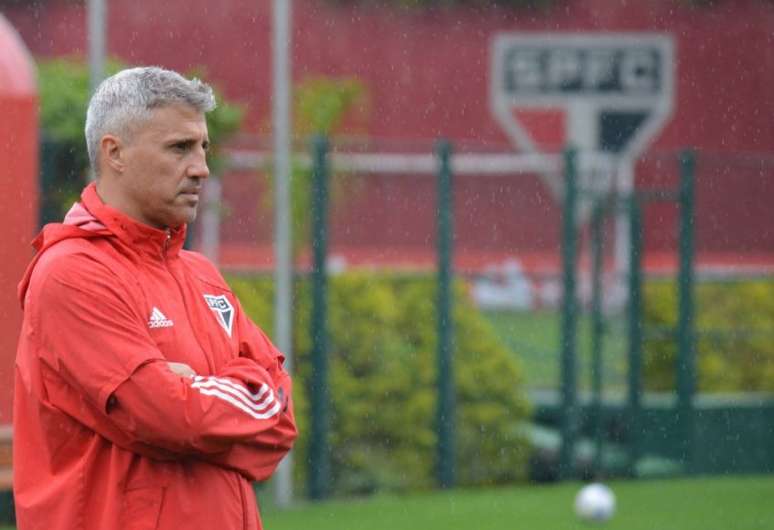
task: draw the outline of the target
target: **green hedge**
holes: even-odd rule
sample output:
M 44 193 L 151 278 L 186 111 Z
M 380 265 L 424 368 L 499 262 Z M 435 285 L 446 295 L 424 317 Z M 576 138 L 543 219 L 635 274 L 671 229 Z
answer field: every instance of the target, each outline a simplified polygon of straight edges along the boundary
M 403 490 L 431 487 L 434 483 L 433 470 L 436 441 L 434 425 L 436 399 L 435 380 L 436 347 L 435 286 L 433 279 L 353 273 L 330 278 L 329 305 L 332 483 L 335 494 L 368 493 L 379 490 Z M 491 327 L 475 309 L 462 288 L 457 285 L 455 312 L 456 339 L 455 374 L 457 393 L 457 472 L 460 485 L 504 483 L 526 478 L 529 448 L 521 427 L 529 414 L 520 367 L 499 341 Z M 298 485 L 305 485 L 309 409 L 306 397 L 310 376 L 310 297 L 308 280 L 296 281 L 294 335 L 296 384 L 294 393 L 301 436 L 295 449 Z M 270 278 L 233 276 L 228 279 L 249 315 L 269 333 L 273 328 L 272 304 L 273 292 Z
M 706 392 L 774 391 L 774 279 L 699 283 L 696 288 L 697 360 L 698 390 Z M 645 341 L 645 362 L 646 388 L 657 391 L 669 391 L 675 388 L 676 337 L 667 331 L 675 327 L 677 320 L 677 290 L 672 282 L 651 282 L 645 289 L 645 324 L 652 336 Z

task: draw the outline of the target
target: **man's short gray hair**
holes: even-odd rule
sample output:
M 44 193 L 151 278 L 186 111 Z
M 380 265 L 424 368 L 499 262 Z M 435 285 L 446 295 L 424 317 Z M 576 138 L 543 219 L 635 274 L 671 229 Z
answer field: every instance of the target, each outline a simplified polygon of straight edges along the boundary
M 105 134 L 125 135 L 131 133 L 131 127 L 138 122 L 149 118 L 154 109 L 174 104 L 185 104 L 203 113 L 211 111 L 217 106 L 210 86 L 195 78 L 189 80 L 176 72 L 156 67 L 140 67 L 123 70 L 106 79 L 100 84 L 89 102 L 86 119 L 85 132 L 88 153 L 91 166 L 94 172 L 98 173 L 99 142 Z

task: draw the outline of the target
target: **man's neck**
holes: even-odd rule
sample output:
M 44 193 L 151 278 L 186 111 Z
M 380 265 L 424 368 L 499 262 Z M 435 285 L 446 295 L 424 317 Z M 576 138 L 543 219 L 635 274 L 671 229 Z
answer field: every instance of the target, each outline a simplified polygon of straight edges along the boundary
M 168 228 L 164 226 L 157 226 L 156 224 L 148 222 L 128 198 L 125 192 L 120 189 L 114 179 L 107 175 L 101 177 L 97 177 L 96 184 L 96 191 L 98 196 L 104 204 L 122 213 L 140 223 L 163 230 Z

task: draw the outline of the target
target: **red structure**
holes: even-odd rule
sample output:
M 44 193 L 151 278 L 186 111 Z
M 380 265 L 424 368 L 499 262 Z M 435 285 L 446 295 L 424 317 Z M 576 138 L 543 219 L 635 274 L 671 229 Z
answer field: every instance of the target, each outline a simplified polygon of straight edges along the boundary
M 37 225 L 38 175 L 38 140 L 37 93 L 34 66 L 30 56 L 18 35 L 5 18 L 0 14 L 0 183 L 4 192 L 0 195 L 0 224 L 3 228 L 0 238 L 0 425 L 11 424 L 11 402 L 13 383 L 14 361 L 18 334 L 21 326 L 21 312 L 16 293 L 16 287 L 32 254 L 30 243 Z
M 457 145 L 482 150 L 506 151 L 513 148 L 489 112 L 488 91 L 491 40 L 496 33 L 509 31 L 650 32 L 671 34 L 675 40 L 677 65 L 675 112 L 672 119 L 656 140 L 652 151 L 674 150 L 687 146 L 713 154 L 770 152 L 774 143 L 774 53 L 774 5 L 756 0 L 737 0 L 704 7 L 680 0 L 644 2 L 612 2 L 605 0 L 556 0 L 553 9 L 538 10 L 450 7 L 431 9 L 396 8 L 392 2 L 341 2 L 322 0 L 296 0 L 293 9 L 293 76 L 296 81 L 319 75 L 359 78 L 369 91 L 366 119 L 345 131 L 393 143 L 396 149 L 432 147 L 429 141 L 442 135 Z M 248 0 L 225 0 L 215 5 L 209 0 L 112 0 L 109 7 L 109 52 L 132 64 L 157 64 L 185 71 L 200 64 L 229 97 L 248 103 L 248 128 L 262 136 L 269 133 L 271 86 L 271 2 Z M 700 260 L 711 254 L 724 263 L 733 263 L 740 255 L 755 256 L 756 263 L 771 263 L 774 235 L 767 197 L 774 196 L 774 168 L 743 160 L 731 168 L 715 155 L 714 162 L 700 162 L 697 183 L 697 248 Z M 486 263 L 503 253 L 522 256 L 532 251 L 554 253 L 558 244 L 558 209 L 548 191 L 537 185 L 524 187 L 494 179 L 480 179 L 474 183 L 461 181 L 457 199 L 458 260 L 478 255 Z M 384 179 L 333 220 L 332 250 L 348 247 L 353 263 L 373 255 L 373 243 L 388 244 L 383 253 L 398 256 L 424 255 L 432 264 L 432 182 L 406 178 L 402 189 Z M 37 55 L 86 54 L 85 4 L 66 0 L 50 0 L 27 7 L 21 3 L 6 12 Z M 243 182 L 231 191 L 233 216 L 225 232 L 235 254 L 271 241 L 271 218 L 256 213 L 255 183 Z M 674 207 L 664 206 L 647 211 L 647 251 L 672 256 L 675 241 Z M 654 160 L 644 162 L 638 170 L 638 185 L 664 185 L 666 165 Z M 247 254 L 246 262 L 256 264 L 257 254 Z
M 715 7 L 697 7 L 680 0 L 652 2 L 610 2 L 606 0 L 557 0 L 555 9 L 533 11 L 451 8 L 430 10 L 394 8 L 392 2 L 340 2 L 321 0 L 295 0 L 293 27 L 293 73 L 296 81 L 315 75 L 354 76 L 362 80 L 369 91 L 369 120 L 362 132 L 380 139 L 433 138 L 443 135 L 454 141 L 472 141 L 509 147 L 505 136 L 490 115 L 488 107 L 489 47 L 493 34 L 505 31 L 566 31 L 615 32 L 646 31 L 674 35 L 678 62 L 677 97 L 674 118 L 655 147 L 670 148 L 691 145 L 701 149 L 732 151 L 763 151 L 774 145 L 774 101 L 768 88 L 774 85 L 774 57 L 764 52 L 774 47 L 774 6 L 758 0 L 719 1 Z M 229 97 L 248 102 L 251 129 L 265 132 L 270 120 L 271 73 L 271 1 L 225 0 L 215 5 L 208 0 L 111 0 L 109 7 L 109 53 L 133 64 L 155 64 L 185 70 L 201 64 Z M 72 54 L 86 56 L 85 3 L 66 0 L 48 0 L 26 8 L 23 2 L 5 12 L 36 55 L 53 56 Z

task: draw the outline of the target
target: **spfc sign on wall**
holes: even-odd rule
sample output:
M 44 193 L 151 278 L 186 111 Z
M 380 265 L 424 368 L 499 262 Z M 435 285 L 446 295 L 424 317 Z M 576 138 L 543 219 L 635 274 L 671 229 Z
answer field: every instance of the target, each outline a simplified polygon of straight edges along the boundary
M 674 96 L 674 48 L 672 38 L 666 35 L 642 33 L 600 34 L 586 33 L 508 33 L 495 36 L 492 44 L 490 90 L 490 104 L 493 115 L 519 150 L 532 153 L 556 152 L 570 144 L 583 152 L 598 153 L 621 160 L 632 161 L 642 153 L 671 116 Z M 561 195 L 561 181 L 548 181 L 549 186 Z M 547 175 L 548 180 L 560 177 Z
M 531 135 L 529 118 L 522 120 L 519 114 L 534 111 L 552 111 L 563 115 L 543 128 L 553 125 L 554 131 L 542 131 L 538 136 L 552 136 L 563 145 L 570 143 L 581 149 L 594 149 L 630 155 L 640 154 L 646 145 L 664 125 L 672 111 L 674 84 L 673 42 L 670 36 L 638 33 L 616 34 L 517 33 L 497 35 L 493 41 L 490 92 L 490 100 L 493 113 L 517 146 L 523 151 L 536 151 L 538 141 Z

